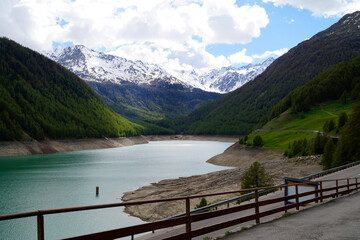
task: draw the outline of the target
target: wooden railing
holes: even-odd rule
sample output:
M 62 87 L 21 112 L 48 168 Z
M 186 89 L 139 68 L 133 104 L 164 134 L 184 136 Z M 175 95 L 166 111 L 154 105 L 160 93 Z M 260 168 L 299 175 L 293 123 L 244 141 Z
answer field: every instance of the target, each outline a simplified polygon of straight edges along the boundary
M 303 193 L 298 193 L 298 186 L 305 183 L 281 185 L 270 187 L 249 189 L 209 194 L 172 198 L 145 201 L 129 202 L 125 202 L 109 204 L 46 210 L 44 210 L 0 216 L 0 221 L 21 218 L 37 216 L 37 226 L 38 240 L 44 240 L 44 215 L 108 208 L 163 202 L 184 200 L 186 212 L 185 216 L 148 223 L 122 228 L 80 236 L 69 238 L 66 239 L 82 239 L 86 240 L 97 239 L 112 239 L 136 235 L 157 230 L 181 225 L 185 225 L 185 229 L 183 233 L 162 239 L 189 239 L 222 229 L 250 221 L 254 220 L 258 224 L 263 217 L 288 210 L 294 208 L 298 209 L 302 205 L 315 202 L 323 202 L 324 199 L 350 193 L 359 189 L 358 178 L 348 178 L 344 179 L 340 179 L 310 182 L 313 183 L 319 183 L 319 189 Z M 238 194 L 246 191 L 254 191 L 254 201 L 243 205 L 239 205 L 220 210 L 191 215 L 190 212 L 190 199 L 221 195 L 232 194 Z M 252 214 L 235 218 L 229 221 L 221 222 L 216 224 L 193 230 L 192 223 L 213 218 L 241 212 L 248 209 L 253 209 Z M 277 188 L 287 188 L 290 186 L 294 186 L 296 190 L 294 195 L 273 198 L 260 201 L 259 192 L 265 190 Z M 260 212 L 260 207 L 282 202 L 286 202 L 290 200 L 295 200 L 294 204 L 273 207 Z M 305 196 L 315 196 L 304 201 L 299 200 Z M 324 187 L 324 183 L 328 185 L 333 184 L 326 188 Z
M 228 206 L 232 203 L 244 201 L 244 200 L 255 197 L 254 196 L 254 192 L 253 192 L 246 194 L 232 198 L 219 202 L 208 205 L 191 211 L 190 213 L 193 214 L 199 213 L 206 212 L 212 209 L 216 209 L 220 207 L 225 205 Z M 329 174 L 349 168 L 360 164 L 360 161 L 355 161 L 357 162 L 354 162 L 337 167 L 320 172 L 316 173 L 300 178 L 300 180 L 309 180 L 313 179 Z M 259 191 L 259 194 L 264 194 L 269 193 L 274 189 L 266 189 Z M 186 213 L 185 212 L 168 218 L 174 218 L 181 217 L 186 215 Z M 274 186 L 275 188 L 281 186 L 281 184 Z

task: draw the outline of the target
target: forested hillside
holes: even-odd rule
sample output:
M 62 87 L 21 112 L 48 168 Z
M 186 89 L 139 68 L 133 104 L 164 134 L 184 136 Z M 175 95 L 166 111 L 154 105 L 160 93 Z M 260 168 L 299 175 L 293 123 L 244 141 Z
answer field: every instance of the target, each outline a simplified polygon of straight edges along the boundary
M 76 46 L 64 48 L 58 48 L 54 51 L 45 52 L 46 55 L 66 68 L 73 72 L 90 85 L 93 90 L 98 94 L 109 107 L 121 115 L 133 121 L 139 121 L 143 122 L 149 120 L 179 117 L 188 114 L 200 106 L 219 98 L 223 94 L 205 91 L 196 86 L 197 79 L 195 70 L 192 74 L 193 80 L 186 79 L 181 80 L 169 73 L 159 65 L 151 63 L 147 63 L 140 60 L 135 61 L 105 53 L 96 52 L 81 45 Z M 255 74 L 263 70 L 271 61 L 271 59 L 262 65 L 258 65 L 248 69 L 250 73 Z M 237 82 L 238 78 L 234 78 L 233 81 Z M 156 129 L 151 128 L 151 133 Z M 229 67 L 226 71 L 230 71 Z M 224 86 L 219 83 L 219 86 Z
M 174 118 L 180 116 L 189 114 L 193 110 L 203 105 L 220 97 L 222 94 L 210 92 L 206 92 L 200 89 L 194 89 L 186 88 L 180 84 L 168 84 L 165 82 L 160 82 L 161 86 L 155 84 L 149 85 L 138 85 L 133 83 L 127 82 L 122 83 L 121 85 L 109 82 L 87 82 L 101 97 L 108 106 L 116 112 L 132 120 L 149 120 L 169 118 Z
M 359 96 L 360 92 L 360 56 L 359 56 L 348 62 L 342 62 L 331 67 L 314 78 L 303 86 L 296 89 L 289 94 L 276 105 L 272 110 L 269 119 L 279 116 L 283 112 L 290 108 L 291 108 L 293 112 L 301 112 L 308 111 L 314 104 L 323 102 L 325 101 L 338 99 L 343 95 L 345 102 L 348 97 L 355 101 Z M 263 124 L 266 120 L 266 116 L 263 120 Z
M 351 162 L 358 161 L 360 156 L 359 136 L 360 126 L 359 121 L 360 107 L 359 103 L 360 95 L 360 55 L 351 61 L 339 63 L 324 71 L 303 86 L 295 89 L 274 107 L 269 117 L 264 117 L 260 123 L 262 128 L 252 132 L 250 135 L 239 140 L 241 144 L 251 145 L 255 138 L 261 138 L 264 146 L 276 150 L 284 151 L 284 155 L 288 157 L 322 154 L 322 164 L 324 169 L 339 166 Z
M 5 38 L 0 38 L 0 140 L 29 140 L 33 138 L 39 140 L 46 138 L 57 139 L 63 138 L 110 137 L 126 136 L 139 134 L 141 127 L 128 121 L 108 108 L 86 83 L 65 68 L 38 53 L 23 47 L 16 43 Z
M 360 32 L 358 28 L 358 23 L 360 16 L 359 12 L 354 13 L 346 15 L 338 22 L 326 30 L 317 34 L 310 39 L 303 42 L 290 50 L 285 54 L 274 61 L 264 72 L 252 81 L 237 90 L 222 97 L 196 110 L 189 115 L 187 119 L 180 120 L 178 123 L 173 123 L 177 130 L 197 134 L 243 134 L 248 133 L 255 128 L 262 116 L 270 113 L 271 109 L 292 90 L 303 85 L 324 70 L 335 64 L 344 61 L 348 61 L 360 54 Z M 166 122 L 162 124 L 170 127 L 172 123 Z

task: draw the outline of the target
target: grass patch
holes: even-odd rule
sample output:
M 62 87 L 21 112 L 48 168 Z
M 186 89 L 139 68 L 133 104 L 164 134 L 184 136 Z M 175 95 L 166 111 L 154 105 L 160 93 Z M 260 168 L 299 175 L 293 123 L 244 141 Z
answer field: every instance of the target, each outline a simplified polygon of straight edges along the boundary
M 290 142 L 306 138 L 311 138 L 315 136 L 313 133 L 304 133 L 293 131 L 285 130 L 287 131 L 283 131 L 261 132 L 254 132 L 250 135 L 249 136 L 249 140 L 251 143 L 255 135 L 260 135 L 262 138 L 264 143 L 264 147 L 280 151 L 285 151 L 287 148 Z
M 291 213 L 289 212 L 285 212 L 287 213 L 283 213 L 282 216 L 283 217 L 287 217 L 291 215 Z
M 263 129 L 272 129 L 295 130 L 314 130 L 321 131 L 325 121 L 333 119 L 337 122 L 340 113 L 345 112 L 349 115 L 353 112 L 353 104 L 349 103 L 344 105 L 338 100 L 322 104 L 303 114 L 297 114 L 291 113 L 290 109 L 286 111 L 276 118 L 264 125 Z
M 329 120 L 334 119 L 336 124 L 337 124 L 339 116 L 342 112 L 346 112 L 349 116 L 353 111 L 353 103 L 343 104 L 338 100 L 318 105 L 308 112 L 295 114 L 289 109 L 276 118 L 264 125 L 263 130 L 272 130 L 261 132 L 253 131 L 249 136 L 247 143 L 252 143 L 256 135 L 260 135 L 263 140 L 265 149 L 266 148 L 279 151 L 285 151 L 288 147 L 289 143 L 306 138 L 308 140 L 315 137 L 315 135 L 312 131 L 318 131 L 323 132 L 324 123 Z M 338 135 L 334 129 L 330 134 L 333 135 Z M 310 131 L 312 132 L 301 132 L 303 131 Z

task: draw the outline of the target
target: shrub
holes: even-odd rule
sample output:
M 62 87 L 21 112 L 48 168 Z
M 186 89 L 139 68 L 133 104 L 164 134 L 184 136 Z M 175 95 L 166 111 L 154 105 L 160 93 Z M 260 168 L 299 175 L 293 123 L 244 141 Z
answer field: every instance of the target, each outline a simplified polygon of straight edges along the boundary
M 323 169 L 324 170 L 331 168 L 331 167 L 333 156 L 334 153 L 336 148 L 334 143 L 332 139 L 330 138 L 329 138 L 326 144 L 324 149 L 324 153 L 322 157 L 322 161 Z
M 334 119 L 330 119 L 332 120 L 328 120 L 324 123 L 323 127 L 323 131 L 326 132 L 330 132 L 335 129 L 335 123 Z
M 344 126 L 348 119 L 348 117 L 346 113 L 344 112 L 342 112 L 339 117 L 338 122 L 338 127 L 339 129 Z
M 263 140 L 261 136 L 257 135 L 253 140 L 253 146 L 257 146 L 260 147 L 264 145 Z
M 255 161 L 257 162 L 254 162 L 243 176 L 242 178 L 241 187 L 242 189 L 255 188 L 271 186 L 273 183 L 272 177 L 268 174 L 266 173 L 265 169 L 261 166 L 259 162 Z
M 291 215 L 291 213 L 289 212 L 285 212 L 287 213 L 283 213 L 282 216 L 282 217 L 286 217 Z
M 199 208 L 204 207 L 210 204 L 211 203 L 207 203 L 207 200 L 205 198 L 201 198 L 200 203 L 196 205 L 194 209 L 198 209 Z
M 246 144 L 248 139 L 248 137 L 246 134 L 244 137 L 239 139 L 239 144 Z
M 340 98 L 340 100 L 342 104 L 346 104 L 347 102 L 347 94 L 346 90 L 344 90 Z

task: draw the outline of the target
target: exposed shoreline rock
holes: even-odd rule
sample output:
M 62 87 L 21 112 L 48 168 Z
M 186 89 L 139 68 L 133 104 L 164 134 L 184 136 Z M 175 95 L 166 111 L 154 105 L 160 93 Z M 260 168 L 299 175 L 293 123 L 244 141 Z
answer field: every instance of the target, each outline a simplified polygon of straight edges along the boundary
M 60 140 L 51 140 L 37 141 L 35 140 L 26 142 L 20 141 L 4 142 L 0 142 L 0 156 L 15 156 L 22 155 L 45 154 L 61 152 L 67 152 L 85 150 L 96 149 L 113 148 L 118 147 L 129 146 L 137 144 L 144 144 L 148 143 L 147 139 L 141 135 L 136 137 L 118 138 L 84 139 Z
M 275 183 L 282 183 L 285 176 L 297 178 L 321 171 L 322 167 L 319 164 L 321 157 L 317 156 L 300 157 L 288 159 L 283 157 L 281 153 L 262 148 L 255 148 L 243 146 L 236 143 L 222 153 L 208 160 L 207 162 L 223 166 L 236 167 L 233 169 L 224 170 L 201 175 L 162 180 L 140 188 L 136 190 L 124 193 L 122 199 L 124 202 L 131 201 L 138 201 L 165 198 L 222 192 L 239 190 L 241 187 L 241 179 L 243 175 L 253 162 L 257 161 L 261 163 L 269 174 L 273 177 Z M 185 201 L 175 201 L 160 203 L 148 204 L 126 207 L 124 211 L 130 215 L 141 219 L 145 221 L 151 222 L 185 212 Z M 212 204 L 238 195 L 233 194 L 220 196 L 208 197 L 205 199 Z M 191 201 L 191 209 L 194 209 L 195 205 L 199 203 L 201 199 L 195 199 Z
M 45 154 L 61 152 L 67 152 L 85 150 L 100 149 L 120 147 L 129 146 L 139 144 L 145 144 L 151 141 L 174 140 L 190 140 L 209 141 L 232 142 L 237 141 L 238 137 L 230 136 L 208 136 L 202 135 L 198 136 L 194 135 L 150 135 L 148 136 L 141 136 L 117 138 L 107 138 L 85 139 L 56 140 L 32 141 L 8 141 L 0 142 L 0 156 L 17 156 L 22 155 Z

